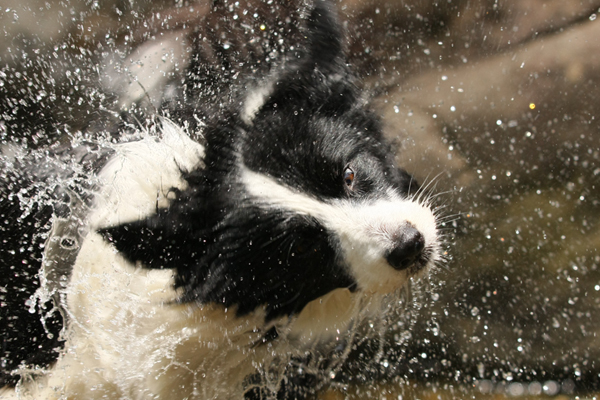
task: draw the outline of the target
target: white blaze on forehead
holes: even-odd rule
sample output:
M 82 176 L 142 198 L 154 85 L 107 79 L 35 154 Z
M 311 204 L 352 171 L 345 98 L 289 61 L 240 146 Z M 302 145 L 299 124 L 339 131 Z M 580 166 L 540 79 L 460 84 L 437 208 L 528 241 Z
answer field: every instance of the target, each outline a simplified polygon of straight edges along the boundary
M 408 278 L 406 271 L 398 271 L 392 268 L 386 260 L 385 256 L 394 246 L 396 237 L 404 227 L 410 224 L 420 232 L 425 241 L 425 249 L 431 254 L 430 259 L 433 264 L 439 257 L 439 245 L 435 217 L 432 211 L 427 207 L 390 191 L 382 198 L 361 201 L 357 200 L 337 199 L 325 202 L 282 185 L 272 178 L 241 167 L 241 177 L 248 194 L 257 200 L 257 204 L 276 208 L 315 218 L 329 231 L 335 234 L 340 244 L 344 258 L 350 267 L 350 271 L 361 289 L 382 292 L 389 292 L 403 285 Z

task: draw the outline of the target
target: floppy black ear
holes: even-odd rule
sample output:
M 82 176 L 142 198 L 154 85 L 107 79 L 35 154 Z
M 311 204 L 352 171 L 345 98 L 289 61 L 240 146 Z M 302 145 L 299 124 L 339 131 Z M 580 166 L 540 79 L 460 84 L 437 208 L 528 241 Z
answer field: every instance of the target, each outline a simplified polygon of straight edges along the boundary
M 197 253 L 201 240 L 196 240 L 187 233 L 183 226 L 172 226 L 168 229 L 165 228 L 165 214 L 161 214 L 142 220 L 123 224 L 98 230 L 104 239 L 114 244 L 117 249 L 125 258 L 134 263 L 140 261 L 144 267 L 157 269 L 181 267 L 183 263 L 188 264 L 190 257 Z M 190 247 L 196 248 L 190 253 Z M 188 260 L 183 260 L 181 256 L 185 256 Z M 195 246 L 192 242 L 197 242 Z

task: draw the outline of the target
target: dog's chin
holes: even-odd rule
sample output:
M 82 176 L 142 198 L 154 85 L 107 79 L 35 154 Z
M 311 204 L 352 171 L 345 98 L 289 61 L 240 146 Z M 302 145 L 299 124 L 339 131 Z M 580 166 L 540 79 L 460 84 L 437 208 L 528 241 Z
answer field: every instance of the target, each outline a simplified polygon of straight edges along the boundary
M 355 269 L 354 272 L 357 283 L 356 291 L 371 295 L 386 295 L 394 292 L 404 287 L 408 284 L 412 277 L 424 274 L 429 266 L 413 265 L 401 270 L 393 269 L 386 261 L 382 260 L 369 266 L 367 268 Z

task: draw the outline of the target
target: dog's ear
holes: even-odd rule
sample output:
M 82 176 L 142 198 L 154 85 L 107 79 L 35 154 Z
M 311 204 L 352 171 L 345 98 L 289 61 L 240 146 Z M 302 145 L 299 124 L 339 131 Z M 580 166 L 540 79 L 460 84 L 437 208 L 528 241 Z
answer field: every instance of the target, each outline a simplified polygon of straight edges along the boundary
M 335 6 L 332 2 L 317 0 L 314 5 L 307 19 L 305 28 L 306 44 L 297 54 L 297 60 L 291 61 L 286 72 L 280 76 L 267 102 L 259 109 L 264 112 L 269 113 L 285 110 L 305 113 L 309 115 L 316 113 L 323 115 L 341 115 L 352 107 L 356 102 L 358 95 L 353 76 L 347 63 L 344 46 L 344 39 Z
M 342 29 L 340 24 L 335 6 L 332 1 L 316 0 L 313 8 L 307 21 L 307 35 L 308 39 L 307 50 L 301 69 L 315 69 L 325 75 L 340 73 L 339 72 L 340 63 L 344 63 L 345 59 Z
M 116 226 L 99 229 L 98 233 L 106 240 L 114 244 L 119 253 L 132 263 L 141 262 L 144 267 L 153 269 L 174 268 L 180 267 L 189 260 L 181 260 L 182 254 L 189 258 L 198 252 L 200 241 L 193 246 L 191 242 L 195 240 L 186 231 L 185 227 L 175 224 L 167 228 L 166 213 L 162 213 L 143 220 L 126 223 Z M 190 253 L 188 247 L 195 247 L 195 252 Z

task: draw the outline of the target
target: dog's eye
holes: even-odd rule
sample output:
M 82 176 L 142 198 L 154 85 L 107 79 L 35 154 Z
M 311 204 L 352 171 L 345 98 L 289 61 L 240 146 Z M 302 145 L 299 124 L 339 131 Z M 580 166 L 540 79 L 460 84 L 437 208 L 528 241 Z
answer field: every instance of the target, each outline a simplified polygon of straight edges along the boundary
M 349 167 L 347 167 L 344 172 L 344 181 L 346 185 L 350 188 L 352 188 L 355 176 L 354 170 Z

